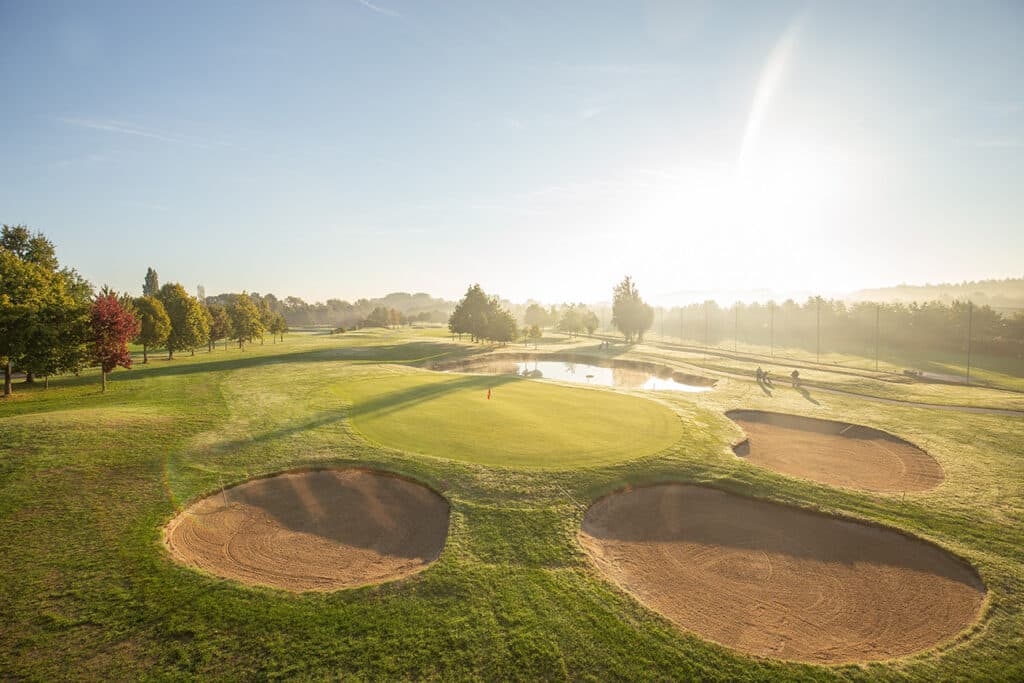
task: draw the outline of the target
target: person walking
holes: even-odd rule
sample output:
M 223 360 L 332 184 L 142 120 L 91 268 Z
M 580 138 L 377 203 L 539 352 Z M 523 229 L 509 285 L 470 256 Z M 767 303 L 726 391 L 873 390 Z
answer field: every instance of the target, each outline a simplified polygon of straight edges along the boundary
M 797 389 L 799 386 L 799 374 L 800 374 L 798 370 L 794 369 L 791 373 L 792 387 Z

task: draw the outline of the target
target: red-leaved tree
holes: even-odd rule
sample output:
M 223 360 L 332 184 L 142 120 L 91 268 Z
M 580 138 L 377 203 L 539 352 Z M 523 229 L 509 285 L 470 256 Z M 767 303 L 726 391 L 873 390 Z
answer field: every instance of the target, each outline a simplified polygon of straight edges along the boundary
M 91 338 L 89 347 L 90 359 L 101 367 L 103 392 L 106 392 L 107 374 L 117 367 L 131 368 L 132 362 L 127 346 L 128 342 L 139 334 L 140 323 L 132 313 L 125 309 L 114 294 L 98 295 L 91 307 Z

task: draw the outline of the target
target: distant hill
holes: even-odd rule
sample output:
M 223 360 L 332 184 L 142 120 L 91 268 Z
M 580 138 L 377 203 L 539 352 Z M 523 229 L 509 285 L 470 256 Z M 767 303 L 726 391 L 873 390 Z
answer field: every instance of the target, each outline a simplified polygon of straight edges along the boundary
M 864 289 L 851 293 L 845 299 L 856 301 L 875 301 L 887 303 L 906 303 L 930 301 L 939 301 L 947 303 L 957 300 L 964 301 L 969 300 L 978 305 L 988 305 L 997 310 L 1017 310 L 1024 309 L 1024 278 L 1009 278 L 937 284 L 913 285 L 902 284 L 897 286 L 870 289 Z

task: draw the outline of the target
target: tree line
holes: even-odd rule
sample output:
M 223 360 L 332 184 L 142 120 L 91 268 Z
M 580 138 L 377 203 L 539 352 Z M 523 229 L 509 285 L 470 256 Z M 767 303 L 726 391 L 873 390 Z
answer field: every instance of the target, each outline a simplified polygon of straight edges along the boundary
M 379 298 L 362 298 L 352 302 L 334 298 L 323 302 L 309 303 L 298 297 L 290 296 L 280 300 L 271 293 L 261 297 L 257 294 L 251 295 L 255 298 L 262 298 L 273 312 L 282 314 L 291 327 L 308 326 L 329 326 L 336 329 L 351 329 L 370 326 L 388 326 L 399 324 L 419 323 L 444 324 L 454 308 L 453 302 L 433 297 L 425 293 L 394 292 Z M 401 322 L 392 321 L 392 310 L 396 311 Z M 386 322 L 381 310 L 388 313 Z
M 601 324 L 598 316 L 584 304 L 568 304 L 546 308 L 537 303 L 530 303 L 523 313 L 524 328 L 520 331 L 514 314 L 503 305 L 498 297 L 486 294 L 478 283 L 469 287 L 464 297 L 457 304 L 448 321 L 449 331 L 454 335 L 469 334 L 472 341 L 490 341 L 502 343 L 514 341 L 521 336 L 535 340 L 540 338 L 544 327 L 552 327 L 571 336 L 577 336 L 582 333 L 593 334 Z M 642 340 L 644 332 L 652 325 L 653 309 L 641 299 L 635 284 L 628 275 L 614 288 L 613 323 L 623 334 L 627 341 Z
M 165 348 L 171 360 L 174 353 L 206 346 L 210 352 L 218 341 L 233 339 L 240 347 L 269 333 L 275 341 L 289 330 L 284 316 L 271 310 L 262 298 L 255 302 L 247 293 L 223 295 L 212 300 L 191 296 L 179 282 L 160 284 L 156 271 L 150 268 L 145 275 L 142 297 L 116 293 L 105 286 L 98 292 L 73 269 L 59 265 L 53 243 L 40 232 L 33 233 L 24 225 L 4 225 L 0 234 L 0 359 L 4 367 L 4 396 L 11 396 L 13 372 L 24 371 L 27 382 L 64 373 L 77 372 L 88 366 L 99 366 L 105 391 L 107 374 L 117 367 L 131 368 L 132 360 L 127 345 L 133 342 L 143 346 L 143 363 L 148 363 L 150 349 Z
M 734 341 L 765 346 L 797 348 L 812 351 L 820 349 L 860 355 L 887 354 L 958 353 L 966 351 L 969 337 L 973 352 L 1024 359 L 1024 313 L 1003 314 L 986 305 L 979 306 L 967 301 L 910 303 L 847 302 L 810 296 L 803 304 L 793 301 L 744 304 L 722 307 L 712 301 L 663 310 L 665 334 L 715 345 Z

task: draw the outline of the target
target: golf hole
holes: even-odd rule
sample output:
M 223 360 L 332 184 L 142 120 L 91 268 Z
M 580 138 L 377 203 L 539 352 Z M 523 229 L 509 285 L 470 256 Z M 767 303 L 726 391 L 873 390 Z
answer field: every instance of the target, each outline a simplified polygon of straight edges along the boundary
M 913 492 L 933 489 L 944 481 L 944 474 L 940 465 L 931 455 L 907 441 L 873 428 L 841 422 L 768 412 L 736 410 L 727 412 L 727 416 L 741 426 L 749 438 L 733 448 L 737 455 L 756 465 L 790 476 L 802 478 L 834 486 L 884 493 Z
M 250 481 L 200 499 L 176 516 L 164 529 L 164 540 L 172 556 L 179 562 L 228 579 L 292 591 L 329 591 L 397 579 L 420 571 L 436 560 L 445 544 L 449 521 L 449 506 L 444 498 L 423 485 L 385 473 L 354 469 L 289 472 Z
M 687 631 L 751 655 L 828 664 L 889 659 L 925 650 L 954 637 L 977 619 L 986 591 L 974 568 L 939 547 L 887 528 L 835 518 L 701 487 L 677 484 L 663 484 L 620 491 L 595 502 L 584 515 L 579 539 L 599 571 L 616 584 Z

